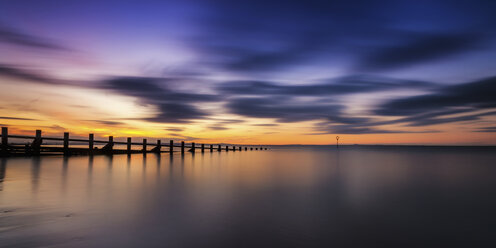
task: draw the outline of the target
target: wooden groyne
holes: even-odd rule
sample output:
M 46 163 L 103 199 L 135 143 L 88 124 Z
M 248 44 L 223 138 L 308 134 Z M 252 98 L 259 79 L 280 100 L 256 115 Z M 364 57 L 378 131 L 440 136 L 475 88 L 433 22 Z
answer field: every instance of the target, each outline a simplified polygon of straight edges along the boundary
M 42 136 L 42 130 L 35 130 L 35 136 L 17 135 L 10 135 L 7 127 L 1 127 L 1 142 L 0 157 L 11 156 L 30 156 L 53 155 L 61 154 L 66 155 L 82 155 L 105 154 L 162 153 L 170 153 L 179 152 L 183 154 L 188 151 L 193 153 L 197 151 L 204 152 L 238 151 L 259 150 L 267 150 L 267 148 L 258 146 L 250 145 L 242 146 L 215 144 L 196 144 L 193 142 L 188 144 L 183 141 L 176 143 L 172 140 L 169 140 L 169 144 L 163 144 L 159 138 L 155 144 L 148 143 L 146 137 L 140 142 L 133 142 L 131 137 L 128 137 L 126 142 L 114 141 L 114 136 L 108 136 L 108 140 L 96 140 L 93 133 L 88 135 L 88 139 L 74 138 L 70 138 L 69 132 L 64 132 L 63 138 Z M 9 138 L 19 140 L 27 140 L 27 142 L 20 144 L 9 143 Z M 43 143 L 47 141 L 61 142 L 61 144 L 51 144 Z M 115 146 L 122 146 L 126 148 L 119 149 Z M 132 147 L 140 147 L 137 149 Z

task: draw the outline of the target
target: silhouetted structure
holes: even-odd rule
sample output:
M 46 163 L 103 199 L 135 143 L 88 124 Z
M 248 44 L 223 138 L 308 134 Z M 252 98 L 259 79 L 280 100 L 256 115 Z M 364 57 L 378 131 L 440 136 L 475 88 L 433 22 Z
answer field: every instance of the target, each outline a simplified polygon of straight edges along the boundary
M 60 154 L 69 155 L 115 154 L 150 153 L 174 152 L 174 147 L 180 147 L 181 154 L 185 154 L 185 148 L 189 148 L 188 151 L 194 153 L 197 148 L 201 149 L 201 153 L 205 152 L 205 144 L 198 145 L 193 142 L 187 146 L 183 140 L 180 145 L 175 145 L 173 140 L 170 140 L 169 146 L 163 146 L 160 138 L 152 149 L 148 149 L 148 143 L 146 138 L 140 143 L 132 142 L 132 138 L 128 137 L 126 142 L 114 141 L 114 136 L 108 136 L 108 141 L 94 139 L 94 134 L 89 134 L 88 139 L 70 138 L 69 133 L 65 131 L 63 138 L 49 137 L 42 137 L 42 131 L 36 129 L 35 136 L 17 135 L 12 135 L 8 133 L 8 127 L 2 127 L 1 134 L 0 157 L 13 156 L 29 156 L 52 155 Z M 31 140 L 31 143 L 21 144 L 17 144 L 9 143 L 9 138 L 16 139 Z M 243 150 L 241 146 L 237 147 L 233 145 L 231 149 L 227 144 L 224 151 L 230 151 Z M 61 141 L 63 144 L 43 144 L 44 141 Z M 70 147 L 70 142 L 77 142 L 79 147 Z M 211 143 L 208 151 L 213 152 L 215 147 Z M 116 149 L 115 145 L 120 145 L 125 146 L 125 149 Z M 245 152 L 250 147 L 250 150 L 254 150 L 252 146 L 245 146 Z M 222 151 L 221 145 L 218 143 L 218 152 Z M 104 144 L 101 148 L 96 147 L 95 144 Z M 134 146 L 141 146 L 141 149 L 132 149 Z M 87 148 L 82 145 L 79 144 L 87 144 Z M 162 147 L 169 147 L 163 151 Z M 254 149 L 259 150 L 258 147 Z M 262 151 L 264 148 L 260 148 Z

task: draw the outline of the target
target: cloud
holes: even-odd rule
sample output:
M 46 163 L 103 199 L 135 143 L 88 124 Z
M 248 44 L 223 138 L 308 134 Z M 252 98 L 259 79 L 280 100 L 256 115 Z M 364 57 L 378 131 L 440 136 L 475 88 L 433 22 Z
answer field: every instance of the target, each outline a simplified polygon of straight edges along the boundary
M 213 126 L 209 126 L 208 129 L 218 131 L 226 130 L 230 129 L 230 128 L 223 126 L 219 126 L 211 125 Z
M 428 62 L 438 61 L 457 55 L 464 55 L 476 51 L 496 36 L 495 31 L 489 31 L 496 22 L 496 18 L 488 10 L 496 7 L 490 1 L 453 3 L 434 1 L 422 1 L 422 3 L 398 3 L 386 0 L 372 1 L 285 1 L 283 6 L 276 0 L 256 0 L 247 2 L 206 0 L 206 9 L 197 20 L 198 32 L 188 43 L 201 57 L 201 64 L 230 72 L 246 75 L 283 73 L 292 68 L 318 67 L 324 69 L 332 66 L 347 70 L 349 74 L 358 71 L 394 70 Z M 459 13 L 463 8 L 463 15 Z
M 166 128 L 163 130 L 175 132 L 181 132 L 185 130 L 182 128 Z
M 473 33 L 453 34 L 429 34 L 425 33 L 415 35 L 403 42 L 389 46 L 379 47 L 373 50 L 372 54 L 364 56 L 360 63 L 359 68 L 367 70 L 378 70 L 399 68 L 417 64 L 421 62 L 428 62 L 449 57 L 453 55 L 459 54 L 477 49 L 477 45 L 480 45 L 484 39 L 482 35 Z
M 18 120 L 33 121 L 37 121 L 37 119 L 28 118 L 18 117 L 4 116 L 0 116 L 0 119 L 9 120 Z
M 55 125 L 49 126 L 50 129 L 59 131 L 63 131 L 67 130 L 67 129 L 59 125 L 53 124 Z
M 48 84 L 61 84 L 65 83 L 65 82 L 44 76 L 37 73 L 17 68 L 12 66 L 0 64 L 0 75 L 22 79 L 39 83 Z
M 429 113 L 430 112 L 442 110 L 446 111 L 455 108 L 465 108 L 473 110 L 478 110 L 492 108 L 496 107 L 496 81 L 496 77 L 492 77 L 472 82 L 441 87 L 432 93 L 404 98 L 396 99 L 388 101 L 378 106 L 374 113 L 378 115 L 395 116 L 404 116 Z
M 235 95 L 272 95 L 295 96 L 329 96 L 349 94 L 375 92 L 399 89 L 428 89 L 434 87 L 435 83 L 411 80 L 404 80 L 365 75 L 353 75 L 344 77 L 322 80 L 316 83 L 308 83 L 297 85 L 285 85 L 272 82 L 256 81 L 230 81 L 222 84 L 217 88 L 221 93 Z
M 342 106 L 330 104 L 306 103 L 297 103 L 288 98 L 268 97 L 245 97 L 243 98 L 235 98 L 230 100 L 226 105 L 226 107 L 231 113 L 248 117 L 265 118 L 271 118 L 275 119 L 279 122 L 295 122 L 304 121 L 327 118 L 330 115 L 334 115 L 338 114 Z
M 263 123 L 259 124 L 252 124 L 252 126 L 265 127 L 272 127 L 279 126 L 279 124 L 271 123 Z
M 377 134 L 398 133 L 409 133 L 408 131 L 396 130 L 388 130 L 378 129 L 370 127 L 359 126 L 347 125 L 329 125 L 331 126 L 320 127 L 316 127 L 316 130 L 319 130 L 323 133 L 316 133 L 319 134 Z
M 69 49 L 61 45 L 47 39 L 28 34 L 14 28 L 5 26 L 6 25 L 0 25 L 0 42 L 26 47 L 38 49 L 60 51 L 65 50 L 69 50 Z
M 496 126 L 491 126 L 493 127 L 484 127 L 477 130 L 474 132 L 496 132 Z
M 112 126 L 116 126 L 124 124 L 124 123 L 119 121 L 105 120 L 89 120 L 87 121 L 94 122 L 105 125 Z
M 160 78 L 138 77 L 120 77 L 105 81 L 99 88 L 112 91 L 119 94 L 136 97 L 141 103 L 156 106 L 158 110 L 156 116 L 143 119 L 150 122 L 171 123 L 188 123 L 196 119 L 203 119 L 208 117 L 209 113 L 197 107 L 195 104 L 206 102 L 214 102 L 220 100 L 219 96 L 210 94 L 197 94 L 180 92 L 169 87 L 169 84 L 175 82 L 180 79 L 172 78 Z

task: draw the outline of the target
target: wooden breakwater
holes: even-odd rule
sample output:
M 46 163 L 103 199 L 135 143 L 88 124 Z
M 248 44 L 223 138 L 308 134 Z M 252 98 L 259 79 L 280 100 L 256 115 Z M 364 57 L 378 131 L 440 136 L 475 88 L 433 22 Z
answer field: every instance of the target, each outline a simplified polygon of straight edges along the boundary
M 63 138 L 42 136 L 42 130 L 36 130 L 34 136 L 18 135 L 10 135 L 7 127 L 1 127 L 1 138 L 0 157 L 11 156 L 30 156 L 53 155 L 61 154 L 66 155 L 122 154 L 145 153 L 168 153 L 179 152 L 183 154 L 186 152 L 194 152 L 198 151 L 203 152 L 207 151 L 211 152 L 232 151 L 267 150 L 267 148 L 253 145 L 237 146 L 233 145 L 211 144 L 196 144 L 193 142 L 188 144 L 183 141 L 176 143 L 172 140 L 169 140 L 169 144 L 163 144 L 160 139 L 157 139 L 155 144 L 147 143 L 146 137 L 140 142 L 133 142 L 131 137 L 128 137 L 126 142 L 114 141 L 114 136 L 108 136 L 108 140 L 96 140 L 93 133 L 88 135 L 88 139 L 74 138 L 70 138 L 69 132 L 64 132 Z M 25 140 L 25 143 L 19 144 L 9 143 L 9 139 Z M 61 144 L 49 144 L 45 141 L 61 142 Z M 118 150 L 117 146 L 122 146 L 126 148 Z M 139 149 L 132 148 L 137 146 Z

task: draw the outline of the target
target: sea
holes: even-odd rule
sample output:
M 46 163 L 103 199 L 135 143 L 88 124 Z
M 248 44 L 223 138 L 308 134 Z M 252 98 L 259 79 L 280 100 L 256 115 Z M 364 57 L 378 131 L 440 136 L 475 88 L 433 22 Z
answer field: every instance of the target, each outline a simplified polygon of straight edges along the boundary
M 268 150 L 179 153 L 117 155 L 20 157 L 0 158 L 0 247 L 261 247 L 496 247 L 496 147 L 410 146 L 343 146 L 271 146 Z

